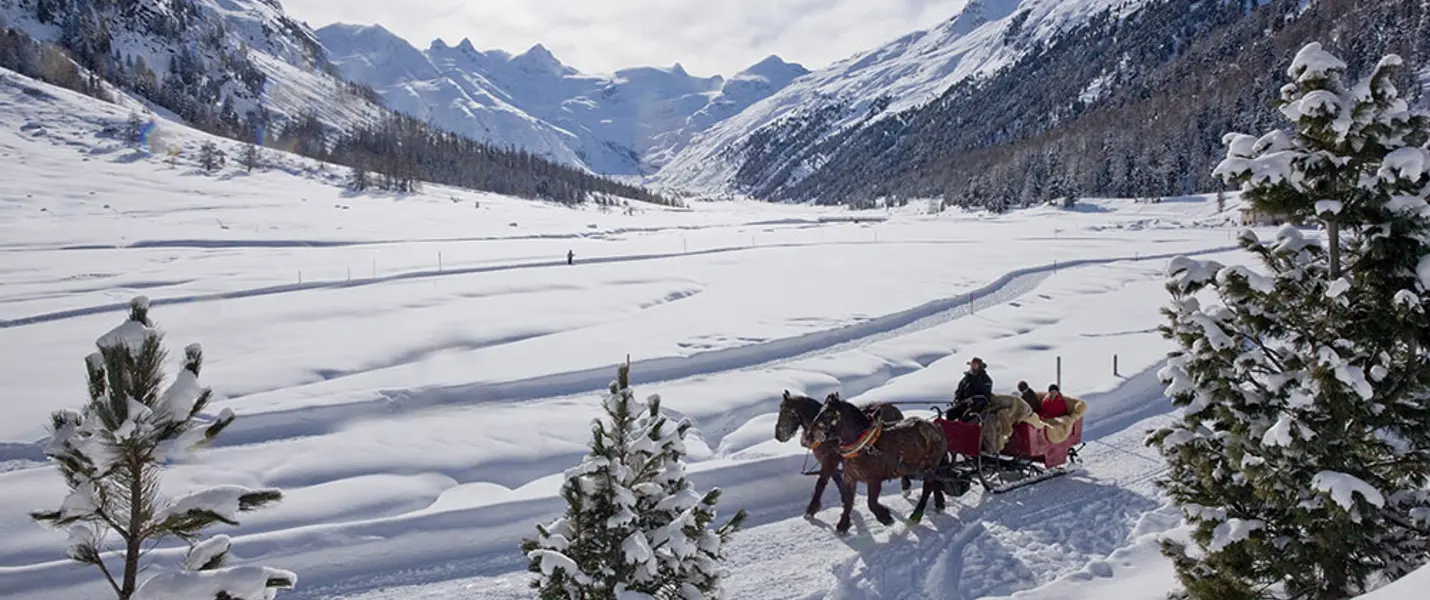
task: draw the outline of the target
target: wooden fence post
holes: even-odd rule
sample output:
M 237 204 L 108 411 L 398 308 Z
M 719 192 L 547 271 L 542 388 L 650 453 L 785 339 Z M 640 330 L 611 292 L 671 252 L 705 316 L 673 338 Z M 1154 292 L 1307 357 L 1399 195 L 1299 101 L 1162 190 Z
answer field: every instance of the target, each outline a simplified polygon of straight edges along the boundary
M 1055 381 L 1059 389 L 1061 389 L 1061 356 L 1056 356 L 1056 376 Z
M 1112 358 L 1113 373 L 1114 377 L 1119 375 L 1118 360 L 1118 355 L 1114 354 Z

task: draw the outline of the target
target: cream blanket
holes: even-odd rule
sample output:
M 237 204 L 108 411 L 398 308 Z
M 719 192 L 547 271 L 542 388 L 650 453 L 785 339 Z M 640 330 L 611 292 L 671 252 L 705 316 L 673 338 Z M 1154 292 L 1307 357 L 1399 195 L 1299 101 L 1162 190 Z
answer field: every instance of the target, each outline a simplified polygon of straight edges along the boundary
M 982 429 L 982 448 L 984 452 L 995 454 L 1000 453 L 1011 437 L 1014 425 L 1025 421 L 1030 417 L 1035 419 L 1038 417 L 1032 411 L 1031 407 L 1018 396 L 993 394 L 983 414 L 993 414 L 994 418 L 984 422 Z
M 1027 406 L 1027 402 L 1022 403 L 1026 410 L 1019 422 L 1028 423 L 1036 429 L 1045 429 L 1048 440 L 1053 443 L 1058 443 L 1064 441 L 1071 435 L 1074 423 L 1085 414 L 1087 407 L 1086 402 L 1074 397 L 1064 395 L 1064 398 L 1068 406 L 1069 414 L 1044 421 Z M 1046 398 L 1046 392 L 1037 392 L 1040 401 Z M 1009 430 L 1011 436 L 1011 424 Z

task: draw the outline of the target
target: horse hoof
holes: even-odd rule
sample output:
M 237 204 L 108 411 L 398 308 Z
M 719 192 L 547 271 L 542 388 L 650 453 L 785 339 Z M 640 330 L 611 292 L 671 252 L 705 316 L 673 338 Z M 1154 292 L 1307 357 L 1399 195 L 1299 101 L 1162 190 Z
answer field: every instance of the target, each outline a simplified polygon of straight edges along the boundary
M 909 518 L 909 523 L 917 524 L 921 522 L 923 516 L 922 513 L 913 513 Z
M 895 520 L 892 516 L 886 513 L 886 514 L 877 515 L 877 518 L 880 523 L 886 526 L 890 526 L 894 524 Z

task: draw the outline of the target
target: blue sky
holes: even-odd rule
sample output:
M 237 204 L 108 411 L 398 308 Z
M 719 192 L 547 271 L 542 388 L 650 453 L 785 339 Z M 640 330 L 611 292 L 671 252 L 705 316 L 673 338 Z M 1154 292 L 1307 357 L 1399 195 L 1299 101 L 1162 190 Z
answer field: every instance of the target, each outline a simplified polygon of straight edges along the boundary
M 773 53 L 814 70 L 863 50 L 871 49 L 911 31 L 925 29 L 957 14 L 969 0 L 401 0 L 282 0 L 290 15 L 316 28 L 335 22 L 380 24 L 422 49 L 439 37 L 454 45 L 466 36 L 479 49 L 502 49 L 516 54 L 540 42 L 565 63 L 586 72 L 605 73 L 620 68 L 645 65 L 668 66 L 678 62 L 694 75 L 731 75 Z

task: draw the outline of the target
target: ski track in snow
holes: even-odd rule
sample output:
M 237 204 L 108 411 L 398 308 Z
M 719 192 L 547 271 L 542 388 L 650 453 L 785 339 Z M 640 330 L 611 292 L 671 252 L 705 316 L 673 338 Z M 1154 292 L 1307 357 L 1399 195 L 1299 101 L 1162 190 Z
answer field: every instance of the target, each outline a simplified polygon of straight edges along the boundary
M 739 223 L 722 223 L 703 225 L 670 225 L 643 227 L 624 227 L 605 229 L 596 232 L 542 233 L 499 236 L 471 236 L 407 239 L 341 240 L 275 239 L 170 239 L 140 240 L 125 245 L 105 244 L 71 244 L 58 246 L 39 244 L 0 244 L 0 252 L 63 251 L 190 248 L 195 249 L 315 248 L 477 242 L 504 242 L 532 240 L 579 239 L 604 239 L 631 234 L 768 226 L 775 225 L 811 227 L 843 222 L 829 220 L 787 218 Z
M 485 273 L 568 266 L 564 260 L 542 261 L 409 271 L 363 279 L 316 281 L 162 298 L 151 298 L 151 306 L 173 305 L 255 297 L 306 291 L 360 287 L 400 281 L 441 277 L 451 277 Z M 754 246 L 731 246 L 682 252 L 635 254 L 581 258 L 580 264 L 625 263 L 760 250 L 765 249 L 844 245 L 874 244 L 879 242 L 851 241 L 834 242 L 777 243 Z M 110 312 L 127 308 L 127 301 L 88 306 L 21 317 L 0 321 L 0 329 L 18 327 Z M 884 244 L 961 244 L 955 241 L 903 241 Z M 168 284 L 153 282 L 146 286 L 125 285 L 129 287 L 159 287 Z
M 665 357 L 632 362 L 632 385 L 646 385 L 756 368 L 766 369 L 821 355 L 833 354 L 927 329 L 1012 300 L 1034 289 L 1037 284 L 1057 270 L 1132 260 L 1127 256 L 1079 260 L 1015 270 L 978 289 L 852 325 L 772 341 L 676 357 Z M 440 406 L 473 405 L 500 401 L 505 403 L 577 396 L 606 385 L 610 377 L 609 368 L 604 367 L 499 383 L 480 383 L 420 389 L 380 390 L 378 398 L 369 401 L 248 414 L 228 428 L 214 447 L 249 445 L 289 438 L 320 435 L 340 429 L 353 419 Z M 872 377 L 840 382 L 841 394 L 848 400 L 934 362 L 939 356 L 921 357 L 916 368 L 892 368 Z M 754 415 L 732 414 L 703 424 L 702 432 L 714 447 L 721 435 Z M 43 440 L 31 445 L 0 445 L 0 460 L 42 459 L 38 446 Z M 1226 246 L 1199 251 L 1136 256 L 1135 260 L 1151 260 L 1225 252 Z M 637 255 L 594 258 L 589 262 L 619 262 L 683 256 L 675 255 Z M 473 272 L 565 264 L 559 261 L 552 263 L 505 265 L 467 270 Z M 461 274 L 455 270 L 440 274 L 435 271 L 400 274 L 389 279 Z M 82 314 L 114 310 L 124 304 L 80 310 Z M 151 305 L 189 301 L 179 298 L 152 300 Z M 752 249 L 743 247 L 712 249 L 702 254 Z M 1154 374 L 1141 387 L 1159 386 Z M 236 297 L 231 292 L 207 296 Z M 313 289 L 348 285 L 329 286 L 316 283 Z

